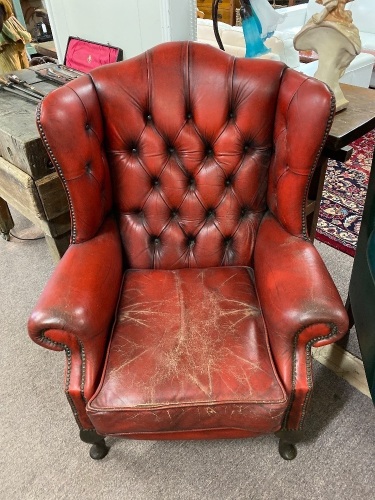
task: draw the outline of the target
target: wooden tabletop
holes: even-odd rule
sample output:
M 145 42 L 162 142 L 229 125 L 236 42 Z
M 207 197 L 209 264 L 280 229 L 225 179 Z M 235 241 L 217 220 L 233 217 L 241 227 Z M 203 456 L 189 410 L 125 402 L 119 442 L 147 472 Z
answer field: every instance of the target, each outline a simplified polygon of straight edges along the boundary
M 336 114 L 327 140 L 326 147 L 336 151 L 347 145 L 365 134 L 375 128 L 375 89 L 364 88 L 345 84 L 341 84 L 342 91 L 349 102 L 348 107 Z
M 42 42 L 36 43 L 34 47 L 37 53 L 41 54 L 42 56 L 46 56 L 51 57 L 56 59 L 57 58 L 57 54 L 54 41 L 48 41 L 46 42 Z

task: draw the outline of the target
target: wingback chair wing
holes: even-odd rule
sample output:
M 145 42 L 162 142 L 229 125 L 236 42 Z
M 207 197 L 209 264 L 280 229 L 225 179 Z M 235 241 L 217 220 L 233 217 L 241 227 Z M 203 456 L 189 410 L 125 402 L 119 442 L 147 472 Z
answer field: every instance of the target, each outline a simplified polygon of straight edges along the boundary
M 325 84 L 293 71 L 280 62 L 235 58 L 215 48 L 192 42 L 169 42 L 132 59 L 98 68 L 49 94 L 38 109 L 37 122 L 42 139 L 66 189 L 71 212 L 71 244 L 54 271 L 28 321 L 31 339 L 45 347 L 66 352 L 65 390 L 84 441 L 92 444 L 90 456 L 101 459 L 107 452 L 104 436 L 146 439 L 188 439 L 250 437 L 268 433 L 278 434 L 280 455 L 290 460 L 296 453 L 295 442 L 304 421 L 312 387 L 311 346 L 323 346 L 345 335 L 348 317 L 332 279 L 306 232 L 305 211 L 308 184 L 334 116 L 334 99 Z

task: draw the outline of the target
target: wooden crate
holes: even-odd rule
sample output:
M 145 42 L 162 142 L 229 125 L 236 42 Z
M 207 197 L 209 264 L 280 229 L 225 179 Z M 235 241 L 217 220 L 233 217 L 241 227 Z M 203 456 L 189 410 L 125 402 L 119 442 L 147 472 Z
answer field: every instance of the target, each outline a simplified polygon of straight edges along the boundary
M 0 156 L 12 163 L 35 179 L 38 179 L 51 172 L 52 167 L 47 154 L 42 144 L 37 130 L 35 114 L 36 110 L 36 105 L 22 98 L 20 98 L 4 91 L 0 91 Z M 48 83 L 41 83 L 35 72 L 31 70 L 22 70 L 14 73 L 43 91 L 48 92 L 56 87 Z
M 6 203 L 13 207 L 36 225 L 40 227 L 44 234 L 49 248 L 54 260 L 58 260 L 68 247 L 70 236 L 70 217 L 68 204 L 64 189 L 60 180 L 48 157 L 39 135 L 36 124 L 36 105 L 24 99 L 4 91 L 0 91 L 0 223 L 0 230 L 6 236 L 14 225 Z M 57 87 L 52 84 L 43 81 L 32 69 L 15 72 L 18 76 L 46 93 Z
M 40 228 L 43 232 L 54 260 L 58 260 L 68 247 L 70 236 L 70 217 L 67 200 L 60 179 L 56 177 L 56 173 L 34 182 L 30 176 L 0 156 L 0 198 L 13 207 Z M 5 233 L 13 227 L 13 223 L 2 202 L 3 210 L 0 215 L 2 219 L 0 224 L 1 230 Z

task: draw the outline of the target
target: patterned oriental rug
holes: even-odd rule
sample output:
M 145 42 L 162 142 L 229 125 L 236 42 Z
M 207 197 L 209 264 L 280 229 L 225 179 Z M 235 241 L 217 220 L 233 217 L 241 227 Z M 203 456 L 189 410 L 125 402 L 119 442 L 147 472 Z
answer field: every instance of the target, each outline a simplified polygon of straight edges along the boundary
M 375 143 L 375 129 L 361 138 L 351 144 L 353 151 L 351 158 L 345 163 L 329 160 L 325 180 L 316 233 L 316 239 L 354 257 L 361 223 L 372 159 Z

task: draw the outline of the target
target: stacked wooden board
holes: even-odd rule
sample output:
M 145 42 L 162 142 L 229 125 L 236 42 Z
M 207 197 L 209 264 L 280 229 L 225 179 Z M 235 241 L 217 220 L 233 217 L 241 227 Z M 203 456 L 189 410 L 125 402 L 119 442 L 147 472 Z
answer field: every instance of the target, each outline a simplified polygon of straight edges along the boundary
M 40 227 L 44 234 L 54 260 L 58 260 L 68 247 L 70 236 L 70 219 L 67 199 L 61 182 L 49 159 L 38 132 L 36 124 L 36 103 L 0 89 L 0 230 L 6 240 L 13 226 L 13 222 L 7 204 L 13 207 L 36 225 Z M 18 77 L 40 91 L 46 94 L 56 88 L 56 85 L 45 80 L 36 73 L 34 69 L 28 69 L 15 72 Z

